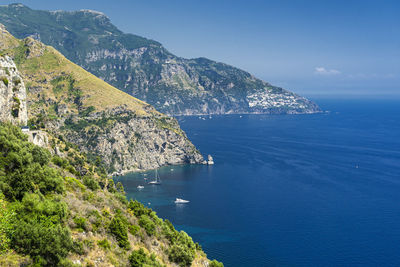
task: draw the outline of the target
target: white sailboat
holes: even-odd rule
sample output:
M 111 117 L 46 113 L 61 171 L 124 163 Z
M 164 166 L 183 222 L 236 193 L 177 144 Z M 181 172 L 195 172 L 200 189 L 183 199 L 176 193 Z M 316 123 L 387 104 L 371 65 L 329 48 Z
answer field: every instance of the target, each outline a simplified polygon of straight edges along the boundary
M 141 185 L 139 185 L 138 184 L 137 189 L 143 189 L 145 187 Z
M 149 182 L 148 184 L 153 185 L 161 185 L 161 181 L 159 176 L 158 173 L 157 169 L 156 168 L 156 173 L 155 180 Z
M 178 198 L 175 199 L 177 200 L 173 201 L 177 204 L 185 204 L 190 202 L 190 201 Z

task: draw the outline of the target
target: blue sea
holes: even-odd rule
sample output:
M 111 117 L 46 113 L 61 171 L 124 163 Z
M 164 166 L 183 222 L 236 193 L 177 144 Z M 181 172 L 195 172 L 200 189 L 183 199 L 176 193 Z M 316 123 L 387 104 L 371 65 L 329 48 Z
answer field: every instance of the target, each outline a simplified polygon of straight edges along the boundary
M 162 167 L 158 171 L 163 183 L 159 186 L 146 185 L 144 178 L 154 176 L 154 171 L 143 173 L 132 173 L 117 179 L 122 182 L 129 198 L 137 199 L 156 211 L 160 217 L 169 219 L 178 229 L 186 231 L 203 247 L 209 258 L 221 261 L 227 266 L 400 266 L 400 100 L 339 100 L 316 99 L 316 101 L 327 113 L 307 115 L 238 115 L 203 117 L 178 117 L 180 124 L 192 141 L 204 155 L 211 154 L 215 162 L 215 166 L 191 165 Z M 188 204 L 174 205 L 175 197 L 191 200 Z M 137 185 L 145 185 L 144 189 L 138 190 Z

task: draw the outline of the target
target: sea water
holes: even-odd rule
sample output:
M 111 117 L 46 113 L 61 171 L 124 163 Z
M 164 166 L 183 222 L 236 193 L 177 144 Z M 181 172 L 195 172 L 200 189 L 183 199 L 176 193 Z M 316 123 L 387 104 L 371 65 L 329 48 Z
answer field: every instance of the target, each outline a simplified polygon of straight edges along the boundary
M 200 243 L 210 259 L 219 259 L 227 266 L 347 266 L 352 265 L 375 266 L 400 266 L 400 100 L 316 100 L 322 108 L 331 112 L 308 115 L 243 115 L 178 117 L 180 124 L 190 139 L 204 155 L 211 154 L 214 158 L 215 166 L 195 165 L 169 166 L 158 169 L 163 185 L 153 186 L 147 184 L 155 175 L 154 171 L 142 173 L 132 173 L 115 179 L 122 182 L 129 198 L 137 199 L 156 211 L 160 217 L 169 219 L 178 229 L 188 232 L 196 242 Z M 176 197 L 190 200 L 188 204 L 176 205 L 174 201 Z M 137 185 L 144 185 L 144 189 L 138 190 Z

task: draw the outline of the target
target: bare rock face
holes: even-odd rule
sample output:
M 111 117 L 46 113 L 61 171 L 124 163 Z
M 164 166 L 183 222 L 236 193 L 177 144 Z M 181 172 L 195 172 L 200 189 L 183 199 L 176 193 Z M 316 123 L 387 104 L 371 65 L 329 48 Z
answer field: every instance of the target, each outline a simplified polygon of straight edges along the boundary
M 9 121 L 15 124 L 22 125 L 26 125 L 28 119 L 27 112 L 26 93 L 26 89 L 23 81 L 19 72 L 16 67 L 14 61 L 8 56 L 0 56 L 0 121 Z
M 67 140 L 78 145 L 81 150 L 87 153 L 94 153 L 100 155 L 111 170 L 126 172 L 129 171 L 151 169 L 165 165 L 186 164 L 184 163 L 197 164 L 203 163 L 203 157 L 179 127 L 178 122 L 173 118 L 164 116 L 156 117 L 152 116 L 146 117 L 137 117 L 129 111 L 122 111 L 118 108 L 118 117 L 113 113 L 117 110 L 112 110 L 106 114 L 95 114 L 90 118 L 84 118 L 88 124 L 82 129 L 78 128 L 81 122 L 79 118 L 70 119 L 65 121 L 63 129 Z
M 30 131 L 26 134 L 28 134 L 28 141 L 29 141 L 36 145 L 43 147 L 47 147 L 49 146 L 48 137 L 47 133 L 43 131 L 39 130 L 35 130 L 37 131 Z M 57 154 L 56 152 L 55 154 Z

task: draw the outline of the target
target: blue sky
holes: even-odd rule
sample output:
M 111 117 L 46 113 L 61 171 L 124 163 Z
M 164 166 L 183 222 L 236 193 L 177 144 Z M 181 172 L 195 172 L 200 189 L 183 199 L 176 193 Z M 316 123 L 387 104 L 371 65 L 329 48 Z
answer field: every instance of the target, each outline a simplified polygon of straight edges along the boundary
M 211 0 L 193 1 L 163 0 L 77 1 L 26 0 L 20 2 L 36 9 L 55 10 L 59 9 L 68 10 L 92 9 L 101 11 L 108 15 L 113 23 L 123 31 L 133 33 L 159 41 L 169 50 L 179 56 L 190 58 L 203 56 L 239 67 L 267 81 L 305 95 L 337 94 L 356 95 L 400 95 L 400 1 L 339 0 L 333 1 L 291 0 L 262 1 L 254 0 L 241 1 L 229 0 Z M 2 5 L 13 1 L 0 1 Z

